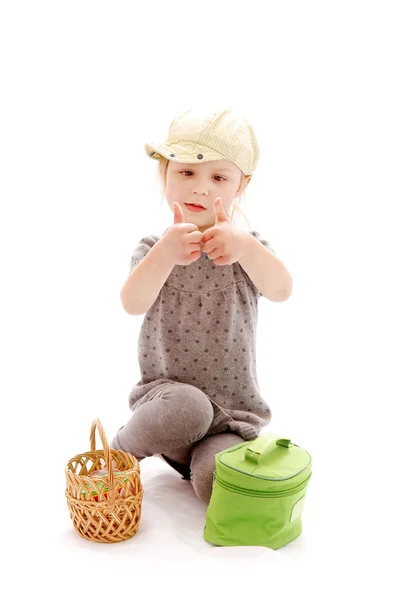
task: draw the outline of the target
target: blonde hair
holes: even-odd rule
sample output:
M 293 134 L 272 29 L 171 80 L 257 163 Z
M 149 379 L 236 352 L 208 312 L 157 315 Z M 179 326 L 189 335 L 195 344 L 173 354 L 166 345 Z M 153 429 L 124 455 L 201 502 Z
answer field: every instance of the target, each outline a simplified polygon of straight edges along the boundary
M 166 190 L 167 173 L 169 161 L 166 157 L 160 156 L 157 160 L 159 161 L 158 170 L 158 180 L 163 196 L 165 196 Z M 244 190 L 240 197 L 236 198 L 234 202 L 232 203 L 233 209 L 231 210 L 230 219 L 232 223 L 238 224 L 235 220 L 236 211 L 246 220 L 247 226 L 250 230 L 251 226 L 246 216 L 240 206 L 240 200 L 243 198 L 245 201 L 245 192 Z M 244 183 L 250 176 L 246 176 L 241 170 L 241 175 L 240 184 L 238 189 L 240 189 Z

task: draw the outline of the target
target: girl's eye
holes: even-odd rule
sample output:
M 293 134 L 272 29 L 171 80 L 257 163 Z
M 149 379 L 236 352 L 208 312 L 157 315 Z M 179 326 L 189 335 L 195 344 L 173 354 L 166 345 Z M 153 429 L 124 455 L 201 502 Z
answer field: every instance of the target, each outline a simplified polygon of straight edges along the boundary
M 223 181 L 226 179 L 220 176 L 215 176 L 218 177 L 218 181 Z M 191 174 L 193 172 L 189 171 L 181 171 L 182 174 L 189 173 Z

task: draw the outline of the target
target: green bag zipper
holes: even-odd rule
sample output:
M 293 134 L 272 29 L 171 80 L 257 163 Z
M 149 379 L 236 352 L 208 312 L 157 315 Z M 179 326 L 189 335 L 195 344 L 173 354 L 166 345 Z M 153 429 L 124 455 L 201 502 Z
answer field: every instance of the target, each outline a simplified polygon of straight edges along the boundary
M 305 481 L 301 482 L 298 486 L 284 490 L 280 492 L 257 491 L 245 489 L 237 486 L 233 486 L 222 481 L 216 474 L 214 471 L 214 480 L 224 489 L 248 496 L 261 497 L 282 497 L 294 495 L 299 492 L 306 487 L 311 477 L 311 473 Z
M 256 473 L 251 473 L 251 476 L 261 479 L 275 481 L 283 481 L 294 477 L 305 470 L 310 467 L 311 461 L 311 456 L 309 463 L 298 471 L 294 473 L 288 477 L 276 478 L 278 477 L 270 477 L 259 475 L 254 474 Z M 225 466 L 229 468 L 242 474 L 249 475 L 249 470 L 243 470 L 226 463 L 220 457 L 219 461 Z

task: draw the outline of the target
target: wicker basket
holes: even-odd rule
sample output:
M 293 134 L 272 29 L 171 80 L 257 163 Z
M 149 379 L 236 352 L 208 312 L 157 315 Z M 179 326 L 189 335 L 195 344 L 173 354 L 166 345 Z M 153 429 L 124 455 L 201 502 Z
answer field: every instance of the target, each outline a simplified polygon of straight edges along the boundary
M 140 478 L 140 465 L 135 457 L 122 451 L 110 449 L 100 420 L 96 419 L 91 423 L 90 436 L 91 451 L 76 456 L 68 462 L 65 469 L 66 477 L 66 496 L 70 514 L 74 526 L 79 535 L 86 539 L 99 542 L 117 542 L 127 540 L 137 532 L 140 523 L 143 489 Z M 103 450 L 95 450 L 95 438 L 96 426 L 100 434 Z M 108 469 L 108 474 L 99 476 L 89 476 L 95 471 L 104 467 Z

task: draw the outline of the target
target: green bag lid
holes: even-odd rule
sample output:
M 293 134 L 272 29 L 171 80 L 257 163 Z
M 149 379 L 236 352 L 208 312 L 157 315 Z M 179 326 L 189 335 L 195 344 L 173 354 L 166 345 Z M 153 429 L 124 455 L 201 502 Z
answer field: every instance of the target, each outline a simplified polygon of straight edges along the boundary
M 287 438 L 283 438 L 274 434 L 267 432 L 254 440 L 242 443 L 222 451 L 216 455 L 217 459 L 224 465 L 239 471 L 245 473 L 267 479 L 271 479 L 275 480 L 291 478 L 311 466 L 311 457 L 304 449 L 293 443 Z

